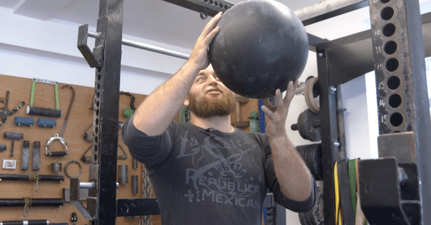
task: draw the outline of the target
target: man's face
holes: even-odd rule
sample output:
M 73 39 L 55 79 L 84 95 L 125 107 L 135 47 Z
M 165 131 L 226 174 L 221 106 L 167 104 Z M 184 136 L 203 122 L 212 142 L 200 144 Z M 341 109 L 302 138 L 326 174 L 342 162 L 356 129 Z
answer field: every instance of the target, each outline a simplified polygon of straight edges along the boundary
M 196 77 L 188 95 L 188 99 L 186 100 L 186 104 L 188 104 L 192 113 L 201 118 L 207 118 L 215 116 L 227 116 L 235 110 L 236 103 L 234 93 L 221 83 L 217 76 L 214 72 L 210 64 L 206 69 L 200 71 L 197 77 Z

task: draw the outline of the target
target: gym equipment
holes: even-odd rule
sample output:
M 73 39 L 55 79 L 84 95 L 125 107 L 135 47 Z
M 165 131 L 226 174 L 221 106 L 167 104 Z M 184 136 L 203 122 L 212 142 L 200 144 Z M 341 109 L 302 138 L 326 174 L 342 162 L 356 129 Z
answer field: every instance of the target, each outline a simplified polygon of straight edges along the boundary
M 119 169 L 118 176 L 118 182 L 121 184 L 127 184 L 128 182 L 128 165 L 118 165 L 118 171 Z
M 94 137 L 93 134 L 94 133 L 87 132 L 91 127 L 92 129 L 93 124 L 89 124 L 91 125 L 85 130 L 83 135 L 84 139 L 88 142 L 92 142 Z
M 301 113 L 298 117 L 297 124 L 292 124 L 291 127 L 292 130 L 298 130 L 298 131 L 302 138 L 312 141 L 320 141 L 321 139 L 320 124 L 320 114 L 316 114 L 311 111 L 311 110 L 307 109 Z
M 138 176 L 136 175 L 132 175 L 132 194 L 135 195 L 138 193 Z
M 49 80 L 41 79 L 34 78 L 32 83 L 30 101 L 29 105 L 26 109 L 26 113 L 30 115 L 37 115 L 53 117 L 60 117 L 62 116 L 62 112 L 59 108 L 58 86 L 58 82 Z M 54 109 L 38 107 L 33 107 L 35 91 L 36 84 L 37 82 L 41 83 L 50 84 L 54 86 L 55 96 L 55 102 L 56 108 Z
M 135 104 L 134 106 L 135 101 L 135 97 L 131 94 L 128 92 L 126 92 L 120 91 L 120 96 L 121 94 L 129 96 L 131 99 L 130 104 L 130 108 L 125 108 L 123 111 L 123 115 L 125 118 L 129 118 L 133 114 L 136 109 Z
M 75 97 L 75 91 L 73 87 L 69 85 L 64 85 L 61 89 L 67 88 L 71 89 L 72 93 L 72 96 L 64 119 L 63 124 L 61 128 L 60 135 L 56 134 L 55 133 L 53 137 L 49 138 L 46 144 L 45 150 L 46 150 L 45 154 L 48 156 L 63 156 L 68 154 L 68 149 L 67 144 L 63 137 L 64 133 L 69 117 L 71 110 Z M 50 149 L 50 144 L 55 140 L 59 141 L 63 146 L 63 151 L 51 152 Z
M 178 122 L 181 123 L 186 123 L 190 121 L 191 117 L 191 115 L 190 110 L 188 106 L 182 106 L 179 113 Z
M 323 198 L 323 188 L 319 187 L 317 187 L 316 200 L 314 207 L 309 212 L 303 213 L 298 213 L 298 215 L 301 225 L 324 225 Z
M 34 118 L 30 117 L 22 117 L 16 116 L 14 119 L 14 121 L 15 125 L 20 126 L 33 126 L 34 124 Z
M 249 122 L 250 132 L 259 132 L 259 120 L 258 113 L 255 111 L 251 111 L 250 114 L 249 118 L 248 116 Z
M 62 175 L 47 175 L 29 174 L 0 174 L 0 181 L 7 180 L 14 180 L 33 181 L 36 183 L 36 193 L 38 190 L 38 182 L 41 181 L 60 181 L 58 182 L 64 181 L 64 176 Z
M 307 61 L 309 48 L 308 38 L 302 23 L 288 7 L 276 1 L 259 0 L 261 1 L 250 0 L 241 2 L 227 10 L 217 25 L 221 28 L 209 46 L 209 58 L 215 72 L 223 83 L 232 91 L 242 96 L 252 98 L 267 98 L 275 95 L 275 89 L 285 91 L 289 82 L 297 80 L 304 69 Z
M 4 99 L 0 99 L 0 102 L 5 104 L 4 105 L 1 109 L 0 107 L 0 118 L 1 116 L 0 127 L 6 121 L 7 117 L 13 114 L 19 110 L 24 104 L 25 106 L 25 102 L 23 101 L 15 107 L 12 111 L 8 110 L 9 92 L 10 91 L 6 91 L 6 98 Z
M 316 84 L 318 84 L 318 78 L 316 77 L 311 77 L 306 81 L 305 85 L 304 96 L 306 103 L 308 107 L 312 112 L 317 114 L 320 110 L 320 106 L 315 102 L 315 98 L 319 95 L 319 92 L 317 87 Z
M 4 134 L 4 138 L 9 139 L 13 140 L 12 141 L 11 148 L 10 157 L 13 157 L 13 153 L 14 143 L 15 140 L 19 140 L 23 139 L 23 133 L 19 133 L 5 132 Z
M 246 103 L 250 100 L 248 98 L 236 95 L 235 97 L 236 101 L 236 122 L 233 123 L 234 126 L 239 127 L 247 127 L 249 126 L 249 122 L 247 121 L 241 121 L 240 116 L 241 116 L 241 112 L 240 107 L 241 107 L 241 103 Z
M 304 145 L 296 146 L 296 148 L 298 152 L 306 164 L 309 169 L 315 180 L 322 180 L 323 178 L 322 157 L 322 153 L 321 144 L 313 144 L 311 145 Z
M 49 128 L 54 128 L 57 124 L 56 125 L 56 120 L 52 119 L 39 118 L 37 121 L 37 125 L 38 127 Z
M 70 179 L 74 178 L 78 178 L 81 175 L 82 171 L 82 166 L 79 162 L 75 160 L 72 160 L 66 163 L 64 172 L 66 176 Z M 79 169 L 79 171 L 77 175 L 72 177 L 72 176 L 69 175 L 68 170 L 68 166 L 72 163 L 74 163 L 78 165 Z
M 29 166 L 29 162 L 30 146 L 30 142 L 24 139 L 22 147 L 21 162 L 21 169 L 24 170 L 28 170 Z
M 58 172 L 62 171 L 62 163 L 60 163 L 56 158 L 52 164 L 51 162 L 51 171 L 55 173 Z
M 73 212 L 70 219 L 71 222 L 77 222 L 78 220 L 77 213 L 75 212 Z
M 24 206 L 24 209 L 23 216 L 26 217 L 28 216 L 28 208 L 31 206 L 63 206 L 63 200 L 60 198 L 30 198 L 26 197 L 22 199 L 13 199 L 15 198 L 7 199 L 0 199 L 0 207 L 11 207 Z
M 34 141 L 33 144 L 33 152 L 32 169 L 34 171 L 39 171 L 40 169 L 40 142 L 38 141 Z
M 82 155 L 80 159 L 82 162 L 87 163 L 91 163 L 91 156 L 86 156 L 86 155 L 90 149 L 91 149 L 95 146 L 93 145 L 94 144 L 90 145 L 87 149 Z M 128 158 L 128 154 L 127 156 L 126 152 L 122 146 L 118 143 L 118 146 L 121 151 L 124 154 L 122 155 L 117 154 L 117 159 L 126 159 Z
M 49 220 L 20 220 L 18 221 L 0 221 L 0 225 L 68 225 L 68 223 L 50 223 Z

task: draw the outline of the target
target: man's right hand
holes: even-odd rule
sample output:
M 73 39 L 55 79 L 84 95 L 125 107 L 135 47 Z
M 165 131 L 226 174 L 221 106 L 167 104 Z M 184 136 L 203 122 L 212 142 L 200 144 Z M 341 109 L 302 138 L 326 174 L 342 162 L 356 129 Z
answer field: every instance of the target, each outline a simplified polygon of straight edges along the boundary
M 218 22 L 221 18 L 222 16 L 222 12 L 220 12 L 216 15 L 207 23 L 202 32 L 198 38 L 196 42 L 193 50 L 188 61 L 189 62 L 195 64 L 199 69 L 203 69 L 207 67 L 209 64 L 208 53 L 208 49 L 209 45 L 217 33 L 219 32 L 220 28 L 216 26 Z

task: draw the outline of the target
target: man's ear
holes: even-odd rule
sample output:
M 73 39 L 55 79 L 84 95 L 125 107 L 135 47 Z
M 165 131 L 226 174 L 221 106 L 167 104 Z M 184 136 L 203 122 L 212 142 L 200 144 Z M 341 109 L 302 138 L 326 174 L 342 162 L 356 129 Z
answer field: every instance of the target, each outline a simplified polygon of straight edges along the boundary
M 189 106 L 189 98 L 187 95 L 186 99 L 185 99 L 183 104 L 187 106 Z

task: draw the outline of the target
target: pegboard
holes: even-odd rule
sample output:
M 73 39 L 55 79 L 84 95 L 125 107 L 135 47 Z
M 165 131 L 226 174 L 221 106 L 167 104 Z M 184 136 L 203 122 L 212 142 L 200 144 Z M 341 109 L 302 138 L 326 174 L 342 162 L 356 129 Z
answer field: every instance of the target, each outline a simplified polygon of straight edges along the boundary
M 75 85 L 71 85 L 74 89 L 76 94 L 63 137 L 67 143 L 68 155 L 61 157 L 45 156 L 45 149 L 48 139 L 56 133 L 59 134 L 72 96 L 72 90 L 67 88 L 61 89 L 66 84 L 58 83 L 59 106 L 63 114 L 60 118 L 32 115 L 26 115 L 26 109 L 30 100 L 32 79 L 0 75 L 0 99 L 6 99 L 6 91 L 9 91 L 8 109 L 11 110 L 22 101 L 26 103 L 24 107 L 18 110 L 15 114 L 8 116 L 6 121 L 0 128 L 1 135 L 0 144 L 6 145 L 7 149 L 0 153 L 1 164 L 5 160 L 16 160 L 16 169 L 11 170 L 1 169 L 1 174 L 27 174 L 50 175 L 64 175 L 64 182 L 40 181 L 38 185 L 38 191 L 36 192 L 35 182 L 25 181 L 14 181 L 4 180 L 0 182 L 0 199 L 25 198 L 63 198 L 63 188 L 69 188 L 70 180 L 65 174 L 64 167 L 70 160 L 76 160 L 82 164 L 82 172 L 79 177 L 82 182 L 88 182 L 90 164 L 82 162 L 80 159 L 83 154 L 92 144 L 84 139 L 83 135 L 85 131 L 93 122 L 93 112 L 91 108 L 94 92 L 94 88 Z M 24 207 L 0 207 L 0 221 L 48 219 L 50 223 L 65 223 L 80 225 L 88 224 L 88 222 L 70 202 L 64 202 L 62 207 L 29 207 L 28 216 L 23 215 Z M 128 183 L 120 185 L 117 191 L 117 198 L 142 198 L 142 164 L 138 162 L 138 168 L 133 169 L 133 160 L 121 138 L 121 132 L 119 131 L 119 143 L 124 149 L 127 155 L 127 159 L 118 159 L 117 165 L 128 165 Z M 37 82 L 36 85 L 33 106 L 53 109 L 56 107 L 55 102 L 54 85 Z M 21 160 L 22 144 L 24 140 L 30 141 L 29 169 L 25 171 L 21 169 Z M 40 141 L 40 171 L 32 171 L 33 141 Z M 120 95 L 120 109 L 119 121 L 123 122 L 127 119 L 122 115 L 123 110 L 130 107 L 130 97 L 126 95 Z M 23 133 L 23 140 L 14 140 L 14 156 L 10 157 L 12 140 L 4 138 L 4 132 Z M 24 117 L 30 117 L 34 119 L 35 125 L 30 127 L 14 125 L 15 116 Z M 56 120 L 56 128 L 40 128 L 35 124 L 39 118 L 52 119 Z M 116 224 L 139 224 L 139 218 L 135 219 L 120 217 L 116 219 Z M 67 171 L 70 176 L 76 176 L 80 170 L 76 164 L 72 163 L 68 166 Z M 131 176 L 138 175 L 138 193 L 133 196 Z M 63 147 L 59 141 L 53 141 L 50 145 L 50 151 L 63 151 Z M 52 172 L 51 165 L 55 160 L 62 164 L 62 170 L 58 172 Z M 138 106 L 146 96 L 132 93 L 136 99 L 134 104 Z M 78 221 L 74 223 L 70 221 L 71 216 L 74 211 L 78 214 Z M 153 216 L 153 224 L 160 224 L 160 216 Z M 0 103 L 0 109 L 5 105 Z M 123 155 L 120 149 L 118 155 Z M 91 150 L 86 155 L 91 156 Z M 85 206 L 87 201 L 82 201 Z M 86 131 L 91 133 L 92 129 Z
M 14 114 L 8 117 L 4 124 L 0 128 L 1 135 L 0 144 L 6 145 L 7 149 L 0 153 L 1 164 L 5 160 L 16 160 L 16 169 L 11 170 L 2 168 L 0 174 L 27 174 L 50 175 L 64 175 L 64 182 L 39 181 L 37 193 L 35 182 L 29 181 L 12 181 L 6 180 L 0 181 L 0 199 L 35 198 L 58 198 L 63 199 L 63 188 L 69 188 L 70 180 L 65 174 L 64 168 L 67 163 L 72 160 L 78 161 L 82 165 L 81 182 L 88 182 L 89 174 L 89 164 L 80 160 L 84 153 L 92 144 L 83 137 L 86 130 L 93 122 L 93 112 L 91 108 L 94 92 L 94 88 L 75 85 L 71 85 L 75 91 L 75 98 L 63 137 L 67 143 L 68 149 L 68 155 L 61 157 L 45 156 L 45 149 L 48 139 L 55 134 L 59 134 L 72 97 L 72 90 L 62 87 L 68 84 L 58 83 L 59 107 L 63 114 L 60 118 L 32 115 L 26 115 L 26 108 L 29 104 L 32 84 L 32 79 L 4 75 L 0 75 L 0 99 L 6 99 L 6 91 L 9 91 L 8 109 L 11 110 L 24 100 L 25 105 Z M 34 220 L 47 219 L 51 223 L 66 223 L 79 225 L 90 224 L 70 202 L 64 202 L 62 207 L 29 207 L 28 215 L 24 217 L 24 207 L 0 207 L 0 221 L 23 220 Z M 128 165 L 128 183 L 120 185 L 116 192 L 117 198 L 142 198 L 142 173 L 143 165 L 138 162 L 138 168 L 133 169 L 133 160 L 121 138 L 121 134 L 119 130 L 119 143 L 124 149 L 127 155 L 127 159 L 118 159 L 117 165 Z M 56 107 L 55 102 L 54 86 L 49 84 L 36 83 L 33 106 L 53 109 Z M 248 121 L 249 111 L 258 111 L 257 99 L 251 99 L 248 103 L 241 104 L 241 120 Z M 30 142 L 29 169 L 25 171 L 21 169 L 22 142 L 25 140 Z M 32 171 L 33 141 L 40 141 L 40 171 Z M 123 123 L 126 119 L 122 114 L 123 110 L 130 107 L 130 97 L 126 95 L 120 95 L 119 121 Z M 4 138 L 4 132 L 23 133 L 23 140 L 14 140 L 14 156 L 10 157 L 12 140 Z M 30 117 L 34 119 L 35 125 L 30 127 L 14 125 L 15 116 L 24 117 Z M 36 123 L 39 118 L 56 120 L 56 127 L 52 128 L 37 127 Z M 130 218 L 120 217 L 116 219 L 116 224 L 139 224 L 140 218 Z M 133 196 L 132 189 L 132 175 L 138 175 L 138 193 Z M 72 162 L 67 169 L 69 175 L 76 176 L 80 168 Z M 50 144 L 50 151 L 63 151 L 63 147 L 60 142 L 55 141 Z M 145 95 L 131 93 L 135 98 L 136 108 L 145 99 Z M 50 169 L 55 160 L 62 165 L 62 171 L 54 172 Z M 153 225 L 161 224 L 159 216 L 152 216 Z M 77 213 L 78 221 L 73 224 L 70 219 L 73 212 Z M 236 112 L 232 112 L 231 116 L 232 122 L 236 122 Z M 240 128 L 248 132 L 250 127 Z M 0 108 L 4 107 L 4 103 L 0 103 Z M 173 120 L 178 121 L 178 114 Z M 91 156 L 91 150 L 86 155 Z M 120 149 L 118 154 L 123 155 Z M 87 132 L 92 132 L 91 127 Z M 82 201 L 85 206 L 86 201 Z

